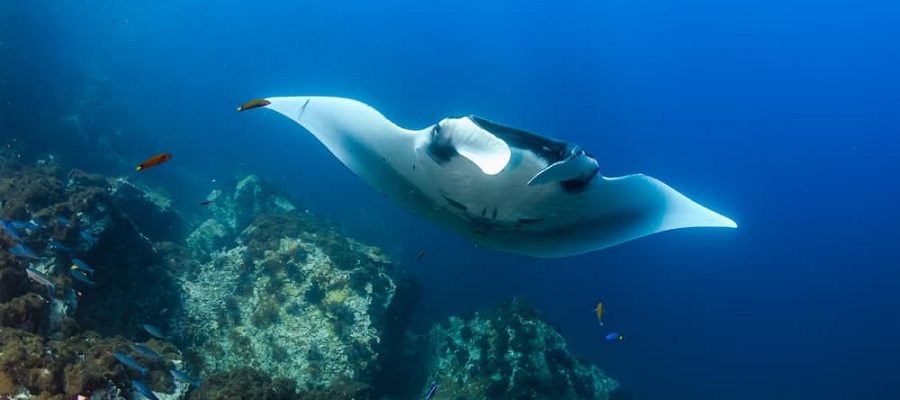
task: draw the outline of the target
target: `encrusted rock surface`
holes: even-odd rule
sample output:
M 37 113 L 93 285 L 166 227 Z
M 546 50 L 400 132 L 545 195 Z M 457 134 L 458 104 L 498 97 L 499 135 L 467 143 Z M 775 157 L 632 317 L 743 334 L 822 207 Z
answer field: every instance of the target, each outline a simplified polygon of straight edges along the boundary
M 451 317 L 431 329 L 425 342 L 426 382 L 437 384 L 442 398 L 459 399 L 513 399 L 608 400 L 619 384 L 598 368 L 570 354 L 564 338 L 541 318 L 536 311 L 522 302 L 508 301 L 502 305 L 476 313 L 468 318 Z
M 391 276 L 393 265 L 379 250 L 345 238 L 333 230 L 324 228 L 305 213 L 300 212 L 284 199 L 264 200 L 261 205 L 233 203 L 238 206 L 275 211 L 258 215 L 231 245 L 212 254 L 209 261 L 197 266 L 182 281 L 184 310 L 180 335 L 191 339 L 194 351 L 204 370 L 210 373 L 248 365 L 273 376 L 291 379 L 303 390 L 321 389 L 342 380 L 367 380 L 374 375 L 385 325 L 384 318 L 395 292 L 395 285 Z M 221 230 L 205 224 L 188 237 L 198 243 L 210 243 L 221 239 Z M 245 179 L 236 189 L 257 200 L 267 199 L 265 192 L 253 179 Z M 240 218 L 223 217 L 224 221 L 241 221 Z M 225 212 L 221 204 L 216 210 Z
M 153 221 L 134 220 L 128 215 L 144 213 L 173 233 L 185 221 L 167 206 L 156 203 L 162 198 L 120 179 L 116 180 L 75 170 L 66 173 L 52 160 L 40 160 L 31 166 L 0 155 L 0 217 L 3 221 L 0 245 L 5 251 L 0 252 L 0 395 L 24 399 L 70 399 L 82 393 L 96 399 L 120 399 L 131 389 L 130 374 L 110 354 L 116 351 L 132 354 L 151 371 L 143 380 L 162 399 L 184 398 L 187 384 L 174 383 L 167 369 L 183 367 L 179 351 L 169 343 L 153 342 L 147 344 L 164 355 L 165 359 L 150 359 L 134 354 L 130 342 L 117 335 L 141 338 L 148 335 L 138 329 L 138 321 L 164 322 L 166 310 L 177 306 L 177 291 L 173 280 L 162 268 L 171 268 L 161 256 L 176 253 L 164 242 L 153 243 L 143 230 L 153 231 Z M 84 276 L 94 283 L 81 282 L 72 278 L 82 271 L 71 268 L 74 258 L 83 259 L 95 272 Z M 44 275 L 53 286 L 49 287 L 27 276 L 28 268 Z

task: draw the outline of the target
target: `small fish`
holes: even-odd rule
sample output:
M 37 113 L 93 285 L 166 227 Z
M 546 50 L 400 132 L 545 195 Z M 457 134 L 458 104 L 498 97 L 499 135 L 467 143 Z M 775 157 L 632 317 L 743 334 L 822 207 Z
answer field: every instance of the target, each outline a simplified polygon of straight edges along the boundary
M 85 272 L 83 272 L 73 266 L 69 271 L 70 275 L 77 281 L 81 282 L 90 286 L 96 285 L 96 282 L 90 280 Z
M 57 250 L 68 253 L 72 252 L 71 248 L 70 248 L 62 243 L 54 239 L 50 239 L 48 242 L 50 247 Z
M 156 166 L 165 162 L 169 161 L 172 157 L 170 153 L 162 153 L 153 156 L 147 159 L 136 167 L 136 171 L 139 171 Z
M 58 223 L 62 225 L 67 227 L 71 226 L 71 222 L 70 220 L 66 218 L 61 216 L 57 216 L 56 219 Z
M 83 271 L 93 277 L 95 270 L 83 261 L 77 258 L 71 258 L 73 264 L 70 268 Z
M 21 242 L 21 239 L 12 224 L 4 220 L 0 219 L 0 230 L 4 231 L 17 242 Z
M 244 111 L 260 107 L 263 107 L 271 104 L 270 101 L 263 99 L 255 99 L 246 102 L 243 104 L 237 107 L 237 111 Z
M 162 360 L 164 358 L 160 356 L 160 355 L 150 348 L 144 345 L 138 344 L 133 344 L 134 349 L 140 353 L 152 358 L 158 359 Z
M 9 252 L 14 255 L 19 257 L 31 259 L 36 260 L 41 260 L 41 258 L 36 255 L 32 250 L 25 246 L 21 243 L 19 243 L 8 250 Z
M 144 367 L 134 359 L 127 355 L 116 351 L 113 355 L 116 359 L 118 361 L 126 367 L 133 369 L 139 372 L 142 377 L 145 376 L 148 371 L 147 367 Z
M 30 226 L 26 223 L 21 221 L 15 220 L 9 222 L 11 226 L 17 230 L 28 230 Z
M 601 326 L 603 326 L 602 318 L 603 312 L 603 304 L 602 302 L 598 302 L 596 309 L 595 308 L 597 318 L 600 325 Z
M 421 250 L 418 255 L 417 258 L 417 262 L 420 261 L 421 261 L 425 254 L 425 250 Z
M 425 400 L 431 400 L 436 392 L 437 388 L 438 388 L 437 384 L 433 384 L 428 392 L 425 397 Z
M 160 400 L 155 395 L 145 384 L 140 381 L 136 380 L 132 380 L 133 385 L 137 391 L 141 393 L 144 397 L 150 400 Z
M 199 387 L 201 382 L 200 380 L 191 380 L 188 375 L 181 371 L 175 370 L 174 369 L 169 371 L 173 378 L 180 381 L 185 382 L 189 384 L 195 388 Z
M 618 333 L 614 332 L 609 334 L 604 338 L 608 341 L 620 341 L 624 340 L 624 337 Z
M 214 200 L 208 200 L 198 203 L 202 206 L 208 205 L 214 202 L 212 201 Z
M 29 278 L 42 285 L 47 286 L 51 293 L 55 293 L 55 285 L 48 276 L 43 274 L 31 267 L 26 268 L 26 273 Z
M 159 339 L 166 339 L 166 338 L 162 331 L 158 328 L 150 324 L 144 323 L 143 322 L 142 326 L 149 334 Z

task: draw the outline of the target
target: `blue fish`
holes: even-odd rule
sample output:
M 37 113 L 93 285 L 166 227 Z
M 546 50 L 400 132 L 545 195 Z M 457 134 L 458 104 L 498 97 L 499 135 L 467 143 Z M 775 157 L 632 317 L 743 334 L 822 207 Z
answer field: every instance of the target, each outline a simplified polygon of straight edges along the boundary
M 96 285 L 96 282 L 90 280 L 85 273 L 75 268 L 69 268 L 69 272 L 73 279 L 80 282 L 84 283 L 90 286 Z
M 139 392 L 146 398 L 150 400 L 159 400 L 151 390 L 142 382 L 137 380 L 133 380 L 132 382 L 135 389 Z
M 184 372 L 173 369 L 169 371 L 173 378 L 177 380 L 185 382 L 189 384 L 193 387 L 196 388 L 200 386 L 201 380 L 191 380 Z
M 88 273 L 89 275 L 93 276 L 95 271 L 94 269 L 93 269 L 87 264 L 83 261 L 77 258 L 72 257 L 74 258 L 71 259 L 73 264 L 71 269 L 76 269 L 81 270 Z
M 149 334 L 159 339 L 166 339 L 165 335 L 164 335 L 160 329 L 150 324 L 145 323 L 141 325 Z
M 5 220 L 0 219 L 0 230 L 4 231 L 17 242 L 21 242 L 21 239 L 12 224 Z
M 66 227 L 71 226 L 71 221 L 68 219 L 61 216 L 57 216 L 56 219 L 58 223 Z
M 144 345 L 138 344 L 134 344 L 133 346 L 135 350 L 136 350 L 140 353 L 152 358 L 160 359 L 161 360 L 163 359 L 160 355 L 150 348 Z
M 54 239 L 50 239 L 48 243 L 51 248 L 58 250 L 63 252 L 70 253 L 72 252 L 71 248 L 68 247 L 62 243 Z
M 10 253 L 16 256 L 36 260 L 41 260 L 41 258 L 36 255 L 32 250 L 25 246 L 21 243 L 19 243 L 8 250 Z
M 135 370 L 139 372 L 142 377 L 145 376 L 148 371 L 148 369 L 139 364 L 136 360 L 125 354 L 116 351 L 113 355 L 116 359 L 118 361 L 127 367 Z
M 10 224 L 14 229 L 19 230 L 28 230 L 30 226 L 26 223 L 21 221 L 15 220 L 11 221 L 10 220 Z
M 431 400 L 434 395 L 435 394 L 438 387 L 437 384 L 433 384 L 428 393 L 426 394 L 425 399 L 426 400 Z
M 618 333 L 613 332 L 613 333 L 608 334 L 605 338 L 606 340 L 611 341 L 619 341 L 624 340 L 624 337 Z

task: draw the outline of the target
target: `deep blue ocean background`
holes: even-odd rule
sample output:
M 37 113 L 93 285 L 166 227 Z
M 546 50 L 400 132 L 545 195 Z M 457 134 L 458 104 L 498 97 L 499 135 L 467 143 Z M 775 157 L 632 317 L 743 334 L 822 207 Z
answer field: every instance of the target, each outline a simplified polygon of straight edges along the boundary
M 419 329 L 443 318 L 492 306 L 512 295 L 536 305 L 569 341 L 571 347 L 619 380 L 636 399 L 894 399 L 900 397 L 900 239 L 896 231 L 900 218 L 900 135 L 900 5 L 885 1 L 713 1 L 709 0 L 557 1 L 145 1 L 1 0 L 0 5 L 0 137 L 3 145 L 24 145 L 32 154 L 55 153 L 66 164 L 108 174 L 131 175 L 135 163 L 162 150 L 173 153 L 173 161 L 140 177 L 167 190 L 191 213 L 211 189 L 227 186 L 237 173 L 251 172 L 276 181 L 313 211 L 344 227 L 347 234 L 381 246 L 419 275 L 426 289 L 415 320 Z M 235 107 L 249 99 L 278 95 L 333 95 L 365 100 L 403 127 L 422 128 L 446 116 L 470 113 L 583 145 L 597 156 L 604 176 L 646 172 L 738 222 L 741 228 L 668 232 L 583 256 L 552 260 L 531 259 L 482 249 L 406 213 L 366 186 L 300 127 L 273 112 L 236 113 Z M 607 342 L 591 310 L 600 299 L 606 306 L 605 324 L 626 336 L 623 342 Z M 421 263 L 414 260 L 421 249 L 427 250 Z

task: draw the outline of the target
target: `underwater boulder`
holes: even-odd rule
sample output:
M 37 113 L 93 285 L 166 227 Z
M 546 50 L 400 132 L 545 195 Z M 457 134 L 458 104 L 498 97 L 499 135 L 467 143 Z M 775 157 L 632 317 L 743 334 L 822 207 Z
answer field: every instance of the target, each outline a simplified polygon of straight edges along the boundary
M 543 398 L 581 400 L 608 400 L 619 384 L 597 367 L 570 353 L 564 338 L 533 309 L 521 302 L 506 301 L 503 305 L 477 312 L 468 318 L 452 317 L 433 326 L 424 341 L 421 364 L 426 376 L 422 392 L 426 392 L 432 384 L 437 384 L 442 397 L 462 400 Z
M 195 344 L 190 351 L 206 375 L 223 372 L 245 365 L 252 365 L 269 375 L 286 378 L 296 382 L 300 390 L 325 390 L 344 380 L 367 381 L 375 374 L 386 324 L 385 317 L 396 291 L 392 275 L 394 265 L 378 251 L 318 225 L 307 214 L 294 211 L 259 214 L 230 247 L 219 251 L 183 279 L 182 315 L 175 325 L 180 327 L 178 334 L 186 342 Z
M 189 235 L 186 240 L 186 244 L 194 258 L 202 262 L 207 262 L 211 259 L 210 255 L 234 242 L 234 237 L 229 228 L 217 220 L 212 218 L 206 220 Z
M 255 175 L 247 175 L 239 178 L 231 190 L 214 190 L 206 197 L 212 202 L 207 205 L 216 221 L 228 227 L 232 235 L 236 236 L 252 224 L 258 215 L 269 213 L 288 212 L 298 209 L 292 199 L 271 182 L 261 179 Z

